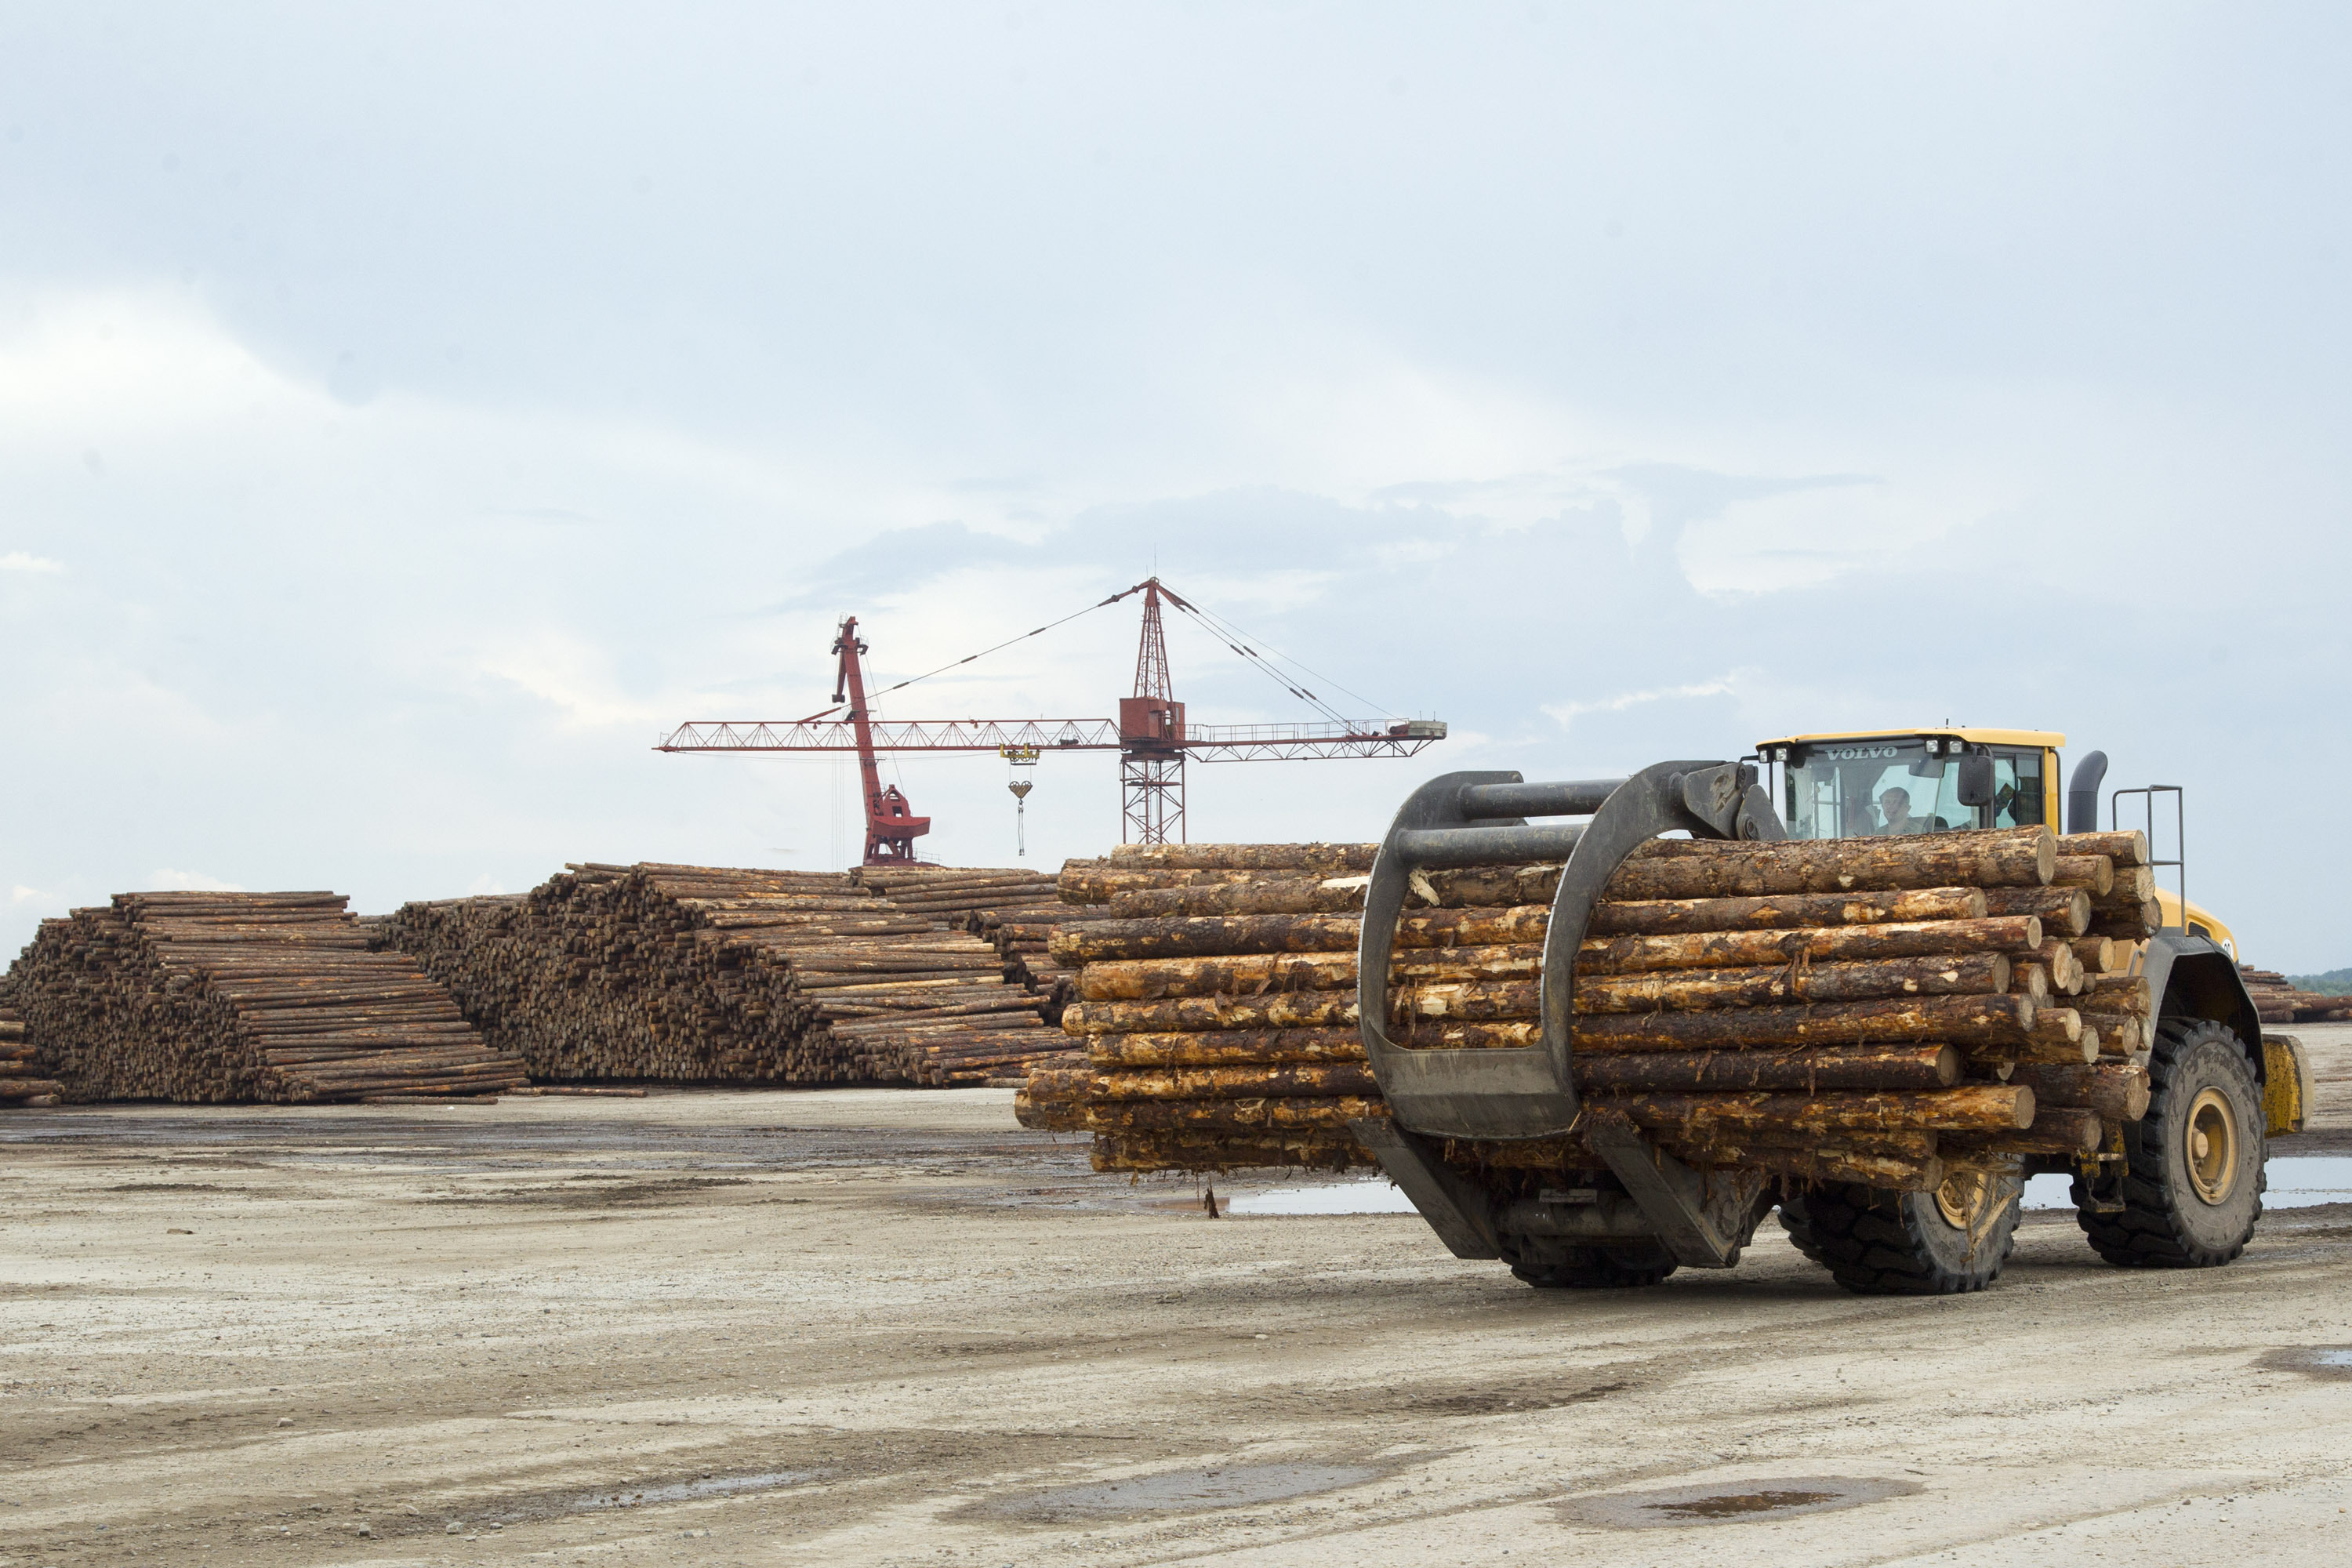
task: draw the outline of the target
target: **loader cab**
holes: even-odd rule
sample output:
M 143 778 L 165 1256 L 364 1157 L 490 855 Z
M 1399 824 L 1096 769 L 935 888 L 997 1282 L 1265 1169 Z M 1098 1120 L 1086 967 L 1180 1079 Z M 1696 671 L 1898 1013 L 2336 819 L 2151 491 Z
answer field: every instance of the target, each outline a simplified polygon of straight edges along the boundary
M 1779 775 L 1773 792 L 1790 837 L 1822 839 L 2048 824 L 2053 832 L 2063 831 L 2060 751 L 2066 740 L 2060 732 L 1938 728 L 1784 737 L 1759 743 L 1755 757 Z M 2169 887 L 2158 887 L 2163 925 L 2213 941 L 2236 956 L 2234 935 L 2226 924 Z M 1963 760 L 1973 758 L 1979 782 L 1990 784 L 1981 801 L 1962 787 Z
M 1790 837 L 1826 839 L 2048 824 L 2059 827 L 2059 750 L 2065 737 L 2054 732 L 1941 729 L 1787 737 L 1762 742 L 1757 755 L 1780 774 L 1776 795 Z

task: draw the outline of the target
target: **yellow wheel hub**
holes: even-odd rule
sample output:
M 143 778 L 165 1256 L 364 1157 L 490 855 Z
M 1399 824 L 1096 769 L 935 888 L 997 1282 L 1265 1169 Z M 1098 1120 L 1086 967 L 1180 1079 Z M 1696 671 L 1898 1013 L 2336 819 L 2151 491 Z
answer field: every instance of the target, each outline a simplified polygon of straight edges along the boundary
M 1990 1197 L 1991 1184 L 1983 1172 L 1969 1171 L 1956 1173 L 1948 1179 L 1935 1192 L 1935 1203 L 1944 1220 L 1955 1228 L 1966 1231 L 1972 1230 L 1982 1218 Z
M 2200 1199 L 2210 1205 L 2219 1205 L 2230 1198 L 2237 1178 L 2238 1125 L 2232 1104 L 2221 1089 L 2210 1087 L 2199 1093 L 2191 1103 L 2186 1123 L 2186 1163 L 2190 1183 Z

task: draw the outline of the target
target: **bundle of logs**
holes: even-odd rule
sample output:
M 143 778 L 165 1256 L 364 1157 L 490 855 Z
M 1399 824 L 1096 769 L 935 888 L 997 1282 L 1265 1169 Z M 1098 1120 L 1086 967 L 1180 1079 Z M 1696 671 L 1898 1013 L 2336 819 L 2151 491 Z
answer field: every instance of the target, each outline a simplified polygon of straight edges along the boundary
M 1948 1167 L 2016 1154 L 2089 1152 L 2145 1108 L 2151 997 L 2130 960 L 2158 920 L 2144 837 L 2131 833 L 2054 837 L 2040 827 L 1885 838 L 1763 844 L 1657 839 L 1626 860 L 1605 888 L 1575 963 L 1571 1047 L 1587 1115 L 1626 1118 L 1688 1162 L 1915 1191 L 1939 1184 Z M 1347 1123 L 1387 1114 L 1357 1031 L 1357 947 L 1372 845 L 1132 847 L 1065 869 L 1064 898 L 1108 904 L 1112 918 L 1064 930 L 1053 951 L 1084 971 L 1063 1028 L 1087 1042 L 1087 1066 L 1039 1071 L 1017 1101 L 1024 1121 L 1093 1131 L 1097 1169 L 1208 1171 L 1264 1164 L 1339 1169 L 1371 1163 Z M 1538 1043 L 1543 939 L 1560 867 L 1534 865 L 1417 873 L 1395 937 L 1387 1037 L 1406 1048 L 1507 1047 Z M 1449 1158 L 1494 1168 L 1590 1168 L 1600 1162 L 1575 1139 L 1449 1145 Z
M 370 938 L 334 892 L 204 892 L 134 893 L 45 922 L 9 975 L 12 998 L 38 1048 L 46 1091 L 76 1100 L 163 1100 L 184 1102 L 295 1102 L 488 1096 L 528 1081 L 521 1059 L 488 1046 L 445 990 L 403 953 L 372 951 Z
M 386 923 L 384 938 L 444 982 L 491 1040 L 523 1056 L 541 1079 L 817 1084 L 887 1083 L 934 1085 L 978 1083 L 1064 1047 L 1024 988 L 1006 984 L 992 944 L 945 927 L 940 910 L 971 906 L 918 898 L 908 909 L 856 875 L 651 864 L 577 864 L 525 896 L 406 905 Z
M 27 1040 L 24 1020 L 12 1005 L 0 1005 L 0 1107 L 19 1106 L 43 1107 L 58 1104 L 64 1087 L 46 1074 L 34 1046 Z
M 1056 928 L 1090 914 L 1062 902 L 1057 878 L 1030 870 L 867 867 L 851 873 L 856 882 L 881 890 L 898 908 L 920 910 L 990 942 L 998 955 L 1003 980 L 1038 996 L 1041 1016 L 1049 1026 L 1057 1026 L 1063 1008 L 1074 994 L 1076 971 L 1058 965 L 1048 957 L 1048 941 Z
M 2295 987 L 2284 973 L 2241 965 L 2241 973 L 2263 1023 L 2304 1023 L 2352 1020 L 2352 995 L 2308 991 Z

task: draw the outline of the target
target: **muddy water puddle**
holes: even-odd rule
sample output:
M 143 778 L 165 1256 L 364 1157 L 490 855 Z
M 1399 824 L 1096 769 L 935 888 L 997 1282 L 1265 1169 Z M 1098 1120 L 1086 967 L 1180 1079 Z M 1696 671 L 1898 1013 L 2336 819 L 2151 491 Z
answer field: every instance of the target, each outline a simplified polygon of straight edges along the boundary
M 2317 1378 L 2331 1380 L 2352 1378 L 2352 1346 L 2298 1346 L 2273 1350 L 2262 1356 L 2256 1363 L 2269 1370 L 2301 1372 Z
M 651 1505 L 781 1489 L 821 1479 L 827 1472 L 813 1469 L 775 1471 L 735 1476 L 703 1477 L 688 1481 L 652 1487 L 591 1493 L 571 1501 L 568 1510 L 577 1512 Z
M 1402 1191 L 1383 1179 L 1326 1184 L 1289 1185 L 1234 1195 L 1224 1205 L 1232 1215 L 1362 1215 L 1414 1213 L 1412 1205 Z
M 1864 1505 L 1925 1490 L 1919 1482 L 1864 1478 L 1797 1477 L 1575 1498 L 1558 1505 L 1559 1513 L 1568 1521 L 1619 1529 L 1641 1529 L 1721 1524 L 1768 1519 L 1781 1519 Z
M 1069 1487 L 983 1505 L 988 1512 L 1040 1521 L 1071 1518 L 1198 1511 L 1264 1505 L 1359 1485 L 1378 1479 L 1382 1471 L 1363 1465 L 1279 1463 L 1171 1470 L 1119 1480 Z

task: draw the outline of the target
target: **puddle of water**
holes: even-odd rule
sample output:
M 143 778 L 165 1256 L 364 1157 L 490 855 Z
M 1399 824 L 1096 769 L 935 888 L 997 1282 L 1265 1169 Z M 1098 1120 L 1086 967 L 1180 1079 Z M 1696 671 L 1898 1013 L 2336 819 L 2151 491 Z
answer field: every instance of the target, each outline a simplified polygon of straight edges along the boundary
M 1230 1213 L 1239 1215 L 1330 1215 L 1410 1214 L 1415 1212 L 1405 1194 L 1383 1179 L 1348 1181 L 1333 1184 L 1293 1185 L 1236 1196 L 1226 1205 Z
M 1119 1481 L 1066 1488 L 998 1505 L 992 1510 L 1036 1517 L 1192 1511 L 1265 1504 L 1356 1485 L 1377 1479 L 1381 1471 L 1363 1466 L 1295 1464 L 1274 1464 L 1168 1471 Z
M 1647 1505 L 1654 1511 L 1664 1515 L 1697 1519 L 1716 1519 L 1750 1513 L 1785 1511 L 1834 1500 L 1839 1495 L 1832 1492 L 1796 1490 L 1768 1490 L 1754 1493 L 1714 1495 L 1682 1503 L 1661 1503 Z
M 2271 1351 L 2260 1358 L 2259 1364 L 2270 1369 L 2298 1372 L 2327 1381 L 2339 1381 L 2352 1376 L 2352 1347 L 2332 1346 L 2286 1348 Z
M 1624 1529 L 1702 1525 L 1765 1518 L 1777 1519 L 1853 1507 L 1924 1491 L 1922 1484 L 1911 1481 L 1810 1477 L 1776 1479 L 1773 1482 L 1734 1489 L 1720 1485 L 1612 1494 L 1570 1500 L 1557 1506 L 1570 1521 Z
M 694 1481 L 593 1494 L 575 1500 L 570 1506 L 573 1512 L 640 1506 L 782 1489 L 818 1479 L 824 1472 L 814 1470 L 772 1472 L 737 1476 L 703 1478 Z
M 2271 1157 L 2266 1165 L 2267 1187 L 2263 1198 L 2265 1209 L 2284 1209 L 2338 1203 L 2352 1203 L 2352 1157 L 2339 1156 Z M 2028 1180 L 2022 1202 L 2027 1209 L 2072 1209 L 2070 1177 L 2061 1174 L 2042 1174 Z

